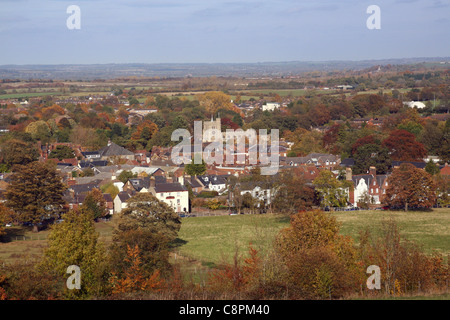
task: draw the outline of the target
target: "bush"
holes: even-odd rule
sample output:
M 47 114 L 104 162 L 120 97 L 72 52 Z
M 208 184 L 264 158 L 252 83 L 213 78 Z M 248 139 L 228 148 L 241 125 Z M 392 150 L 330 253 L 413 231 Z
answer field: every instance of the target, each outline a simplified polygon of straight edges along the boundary
M 218 192 L 216 191 L 201 191 L 197 196 L 197 197 L 202 198 L 213 198 L 217 196 L 218 196 Z
M 291 225 L 281 231 L 276 240 L 275 247 L 282 264 L 286 267 L 286 273 L 280 277 L 288 285 L 291 298 L 319 299 L 324 298 L 340 298 L 355 291 L 361 280 L 362 270 L 358 263 L 356 248 L 354 248 L 352 240 L 339 234 L 339 226 L 335 218 L 319 210 L 296 213 L 291 218 Z
M 378 265 L 381 270 L 381 276 L 382 292 L 389 295 L 414 294 L 426 292 L 432 293 L 445 290 L 449 279 L 449 265 L 445 264 L 442 255 L 435 253 L 430 256 L 423 253 L 420 247 L 413 243 L 404 239 L 399 232 L 396 222 L 392 219 L 384 222 L 382 226 L 381 235 L 375 238 L 369 231 L 361 232 L 361 236 L 359 252 L 362 264 L 367 266 L 372 265 Z

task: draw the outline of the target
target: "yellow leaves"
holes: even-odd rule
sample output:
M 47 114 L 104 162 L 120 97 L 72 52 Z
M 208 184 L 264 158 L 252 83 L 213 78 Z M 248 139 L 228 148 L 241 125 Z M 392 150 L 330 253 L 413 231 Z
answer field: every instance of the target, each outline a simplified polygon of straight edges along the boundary
M 210 114 L 215 114 L 220 109 L 226 109 L 235 111 L 233 103 L 231 101 L 231 97 L 223 92 L 208 92 L 198 96 L 198 100 L 201 106 L 205 107 L 206 111 Z

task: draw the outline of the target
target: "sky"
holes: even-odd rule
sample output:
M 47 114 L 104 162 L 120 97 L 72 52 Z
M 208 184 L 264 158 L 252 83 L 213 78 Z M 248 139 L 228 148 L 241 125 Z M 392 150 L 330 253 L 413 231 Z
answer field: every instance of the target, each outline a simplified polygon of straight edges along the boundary
M 109 63 L 243 63 L 299 61 L 362 60 L 422 57 L 450 57 L 450 0 L 316 0 L 312 1 L 294 0 L 62 0 L 0 0 L 0 65 L 11 64 L 86 64 Z M 69 29 L 66 22 L 72 13 L 66 10 L 71 4 L 80 7 L 80 29 Z M 369 29 L 366 24 L 372 14 L 366 11 L 371 4 L 380 7 L 380 29 Z

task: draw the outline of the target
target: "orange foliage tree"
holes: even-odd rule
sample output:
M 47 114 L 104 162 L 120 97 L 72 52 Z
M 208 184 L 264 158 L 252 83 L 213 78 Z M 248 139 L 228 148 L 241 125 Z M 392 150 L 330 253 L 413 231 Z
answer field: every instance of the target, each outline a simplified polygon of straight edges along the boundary
M 132 134 L 131 139 L 134 140 L 141 140 L 139 139 L 149 140 L 158 130 L 158 128 L 156 124 L 149 120 L 145 120 L 137 126 L 136 131 Z
M 391 158 L 394 160 L 403 161 L 420 161 L 428 154 L 423 144 L 417 141 L 415 135 L 405 130 L 399 129 L 391 132 L 390 134 L 382 143 L 383 146 L 387 147 L 391 154 Z
M 209 289 L 216 293 L 239 294 L 244 293 L 249 290 L 258 283 L 261 272 L 261 258 L 260 258 L 257 250 L 250 245 L 249 248 L 249 254 L 247 258 L 245 258 L 243 264 L 236 249 L 236 251 L 232 263 L 225 263 L 220 267 L 214 270 L 210 275 L 208 282 Z
M 290 226 L 282 230 L 277 237 L 275 244 L 276 251 L 279 255 L 281 264 L 285 266 L 286 272 L 282 277 L 283 281 L 289 288 L 290 295 L 294 298 L 306 298 L 310 299 L 323 298 L 338 298 L 354 291 L 361 281 L 362 271 L 358 262 L 357 253 L 350 238 L 339 234 L 339 225 L 335 217 L 329 215 L 319 210 L 313 210 L 298 213 L 292 216 Z
M 124 260 L 128 264 L 128 268 L 124 270 L 123 276 L 119 277 L 114 271 L 109 281 L 112 286 L 112 293 L 114 294 L 129 293 L 143 291 L 158 291 L 162 288 L 164 281 L 160 278 L 160 274 L 159 270 L 155 270 L 152 274 L 148 275 L 146 273 L 141 267 L 140 251 L 138 246 L 130 247 L 128 244 L 127 249 L 127 256 Z
M 431 175 L 424 170 L 417 168 L 411 164 L 407 163 L 402 163 L 399 168 L 395 168 L 387 180 L 388 186 L 382 201 L 393 208 L 400 208 L 406 211 L 409 209 L 429 209 L 435 204 L 436 200 L 435 184 L 434 183 Z

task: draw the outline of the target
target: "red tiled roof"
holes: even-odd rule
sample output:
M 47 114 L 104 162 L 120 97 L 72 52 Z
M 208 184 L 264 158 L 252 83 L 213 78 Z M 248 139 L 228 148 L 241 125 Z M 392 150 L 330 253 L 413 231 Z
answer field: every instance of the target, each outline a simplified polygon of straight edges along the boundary
M 440 174 L 443 175 L 450 175 L 450 167 L 447 163 L 440 171 Z

